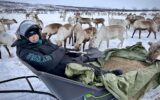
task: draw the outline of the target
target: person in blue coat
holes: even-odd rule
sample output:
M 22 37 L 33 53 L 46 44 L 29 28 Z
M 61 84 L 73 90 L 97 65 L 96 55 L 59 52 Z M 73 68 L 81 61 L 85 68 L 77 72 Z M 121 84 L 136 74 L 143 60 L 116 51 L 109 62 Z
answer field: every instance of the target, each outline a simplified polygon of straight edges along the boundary
M 65 77 L 65 68 L 67 64 L 72 62 L 84 64 L 83 62 L 85 62 L 89 61 L 89 58 L 86 56 L 81 56 L 79 55 L 75 57 L 71 57 L 77 55 L 75 54 L 71 56 L 68 52 L 67 54 L 65 49 L 54 44 L 47 40 L 42 38 L 41 33 L 41 29 L 37 24 L 30 20 L 24 20 L 19 26 L 16 33 L 18 39 L 11 45 L 17 47 L 16 52 L 16 53 L 18 57 L 32 66 L 36 69 L 40 71 L 42 71 Z M 89 64 L 88 66 L 90 66 Z

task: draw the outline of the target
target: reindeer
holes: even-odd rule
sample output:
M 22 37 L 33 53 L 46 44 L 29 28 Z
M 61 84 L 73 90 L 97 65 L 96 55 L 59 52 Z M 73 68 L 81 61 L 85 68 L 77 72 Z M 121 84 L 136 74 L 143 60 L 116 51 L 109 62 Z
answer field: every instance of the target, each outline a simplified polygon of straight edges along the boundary
M 32 20 L 33 21 L 42 28 L 43 28 L 43 24 L 42 20 L 39 19 L 41 18 L 39 18 L 37 13 L 29 12 L 31 13 L 26 13 L 26 19 Z
M 119 48 L 121 44 L 121 48 L 123 46 L 124 36 L 125 31 L 125 27 L 124 27 L 120 25 L 111 25 L 109 26 L 105 26 L 101 27 L 101 28 L 97 34 L 96 33 L 96 37 L 91 41 L 93 42 L 90 42 L 90 47 L 100 47 L 102 41 L 105 40 L 107 41 L 107 49 L 109 46 L 109 40 L 117 38 L 121 41 L 118 45 Z
M 0 33 L 6 32 L 6 30 L 4 25 L 0 20 Z
M 133 25 L 134 29 L 134 31 L 132 35 L 132 39 L 134 35 L 137 30 L 139 30 L 139 40 L 141 37 L 141 30 L 148 30 L 149 32 L 148 37 L 147 35 L 147 39 L 150 35 L 152 31 L 153 32 L 155 36 L 155 40 L 156 39 L 157 25 L 154 21 L 146 20 L 140 19 L 142 20 L 139 20 L 135 21 Z
M 9 49 L 14 41 L 16 40 L 16 37 L 12 35 L 5 32 L 1 32 L 0 35 L 0 47 L 3 46 L 4 46 L 7 51 L 9 55 L 9 57 L 13 57 L 13 55 L 10 51 Z M 0 52 L 0 60 L 1 58 L 1 50 Z
M 90 27 L 83 30 L 81 26 L 79 25 L 81 24 L 76 24 L 75 28 L 74 29 L 75 33 L 74 31 L 75 35 L 74 34 L 75 38 L 74 38 L 76 43 L 75 44 L 74 46 L 76 50 L 80 50 L 81 45 L 83 42 L 83 50 L 84 52 L 86 42 L 90 41 L 95 35 L 97 31 L 95 27 Z
M 92 17 L 92 22 L 94 23 L 96 28 L 98 28 L 98 24 L 102 24 L 104 27 L 104 20 L 105 22 L 104 18 L 99 18 L 93 19 Z
M 83 24 L 88 24 L 90 28 L 92 26 L 91 23 L 91 19 L 89 18 L 85 18 L 78 16 L 76 16 L 77 20 L 75 21 L 78 22 L 82 25 Z
M 42 31 L 42 37 L 48 39 L 50 39 L 51 36 L 57 34 L 57 32 L 62 25 L 63 24 L 57 23 L 53 23 L 51 24 L 50 24 L 44 27 Z
M 72 16 L 68 17 L 68 20 L 67 20 L 69 24 L 74 25 L 76 22 L 76 18 L 74 17 L 70 17 Z
M 32 12 L 27 13 L 25 15 L 26 19 L 30 18 L 30 15 L 32 15 Z
M 1 18 L 3 19 L 0 19 L 3 24 L 3 25 L 7 25 L 7 26 L 10 31 L 10 25 L 15 24 L 13 23 L 17 23 L 18 22 L 14 19 L 10 20 L 12 19 L 7 19 Z
M 38 14 L 33 14 L 30 16 L 32 21 L 33 21 L 42 28 L 43 28 L 43 24 L 42 20 L 39 19 Z
M 62 18 L 64 22 L 66 19 L 67 12 L 65 11 L 63 11 L 59 13 L 62 13 L 60 14 L 60 18 Z
M 127 30 L 127 26 L 128 28 L 129 22 L 127 20 L 121 19 L 115 19 L 111 18 L 113 19 L 108 19 L 108 24 L 111 25 L 120 25 L 124 27 L 125 27 L 126 31 L 126 37 L 128 37 Z
M 159 33 L 160 29 L 160 17 L 154 17 L 153 20 L 157 25 L 158 31 Z
M 136 20 L 145 19 L 143 16 L 139 16 L 130 14 L 128 15 L 127 15 L 126 19 L 128 22 L 128 29 L 130 29 L 130 26 L 133 25 Z
M 148 50 L 149 52 L 147 57 L 146 60 L 148 63 L 152 63 L 156 61 L 157 59 L 160 60 L 160 41 L 158 41 L 154 43 L 150 42 L 148 43 L 150 46 Z
M 62 26 L 58 29 L 57 34 L 57 38 L 56 42 L 58 46 L 62 46 L 63 41 L 64 43 L 64 48 L 66 48 L 66 41 L 69 36 L 70 41 L 72 39 L 72 44 L 73 42 L 73 38 L 72 38 L 73 34 L 72 36 L 73 32 L 74 26 L 70 24 L 66 24 Z
M 43 24 L 42 20 L 41 20 L 37 17 L 35 17 L 34 20 L 35 23 L 36 21 L 36 24 L 40 26 L 42 29 L 44 25 Z
M 127 22 L 123 19 L 109 19 L 108 22 L 109 25 L 120 25 L 126 27 L 127 26 Z

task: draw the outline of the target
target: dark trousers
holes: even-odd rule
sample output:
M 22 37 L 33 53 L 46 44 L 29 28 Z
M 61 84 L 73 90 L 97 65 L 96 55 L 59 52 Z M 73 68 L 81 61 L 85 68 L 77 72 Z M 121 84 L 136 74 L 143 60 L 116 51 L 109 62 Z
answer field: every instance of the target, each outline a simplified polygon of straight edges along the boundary
M 88 62 L 89 61 L 87 57 L 83 56 L 78 56 L 72 55 L 74 56 L 70 55 L 65 55 L 63 59 L 61 61 L 54 69 L 49 71 L 49 73 L 64 77 L 66 77 L 65 74 L 65 69 L 67 64 L 72 63 L 78 63 L 83 65 L 85 65 L 83 64 L 88 65 L 84 63 Z

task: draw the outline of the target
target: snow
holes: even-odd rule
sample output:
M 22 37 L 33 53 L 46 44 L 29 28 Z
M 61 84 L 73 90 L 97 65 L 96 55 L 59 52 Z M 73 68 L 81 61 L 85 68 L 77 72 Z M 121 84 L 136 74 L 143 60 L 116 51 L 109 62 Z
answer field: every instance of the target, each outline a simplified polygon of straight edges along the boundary
M 14 53 L 14 57 L 10 58 L 9 59 L 8 54 L 6 51 L 2 46 L 1 48 L 2 54 L 2 58 L 0 61 L 0 69 L 1 67 L 0 74 L 0 81 L 6 80 L 12 78 L 23 76 L 34 75 L 31 71 L 20 62 L 16 55 L 16 48 L 13 48 L 12 51 Z M 149 41 L 154 42 L 160 40 L 160 35 L 159 31 L 157 34 L 157 38 L 155 41 L 153 33 L 151 34 L 149 38 L 146 38 L 147 34 L 148 36 L 148 31 L 143 31 L 141 35 L 141 39 L 138 38 L 138 33 L 137 31 L 134 37 L 135 38 L 131 38 L 133 32 L 133 28 L 128 31 L 128 38 L 126 38 L 124 42 L 123 47 L 130 46 L 136 43 L 137 42 L 142 42 L 143 45 L 147 50 L 149 46 L 148 43 Z M 31 99 L 38 100 L 52 100 L 53 98 L 49 97 L 51 96 L 41 95 L 37 95 L 29 93 L 4 93 L 0 93 L 0 100 L 27 100 Z M 50 14 L 40 14 L 38 15 L 41 20 L 43 21 L 44 25 L 44 26 L 51 23 L 62 23 L 62 24 L 67 23 L 67 18 L 70 16 L 73 16 L 73 13 L 71 13 L 67 14 L 66 20 L 64 23 L 63 20 L 64 19 L 60 19 L 60 15 L 57 11 L 56 13 Z M 23 80 L 19 80 L 7 83 L 0 84 L 0 90 L 17 89 L 30 89 L 28 86 L 28 85 L 24 79 Z M 7 30 L 8 33 L 13 34 L 15 33 L 21 21 L 22 22 L 25 18 L 25 14 L 0 14 L 1 18 L 4 17 L 4 18 L 15 19 L 19 22 L 18 23 L 11 26 L 11 30 Z M 30 79 L 35 89 L 49 92 L 49 91 L 46 87 L 40 80 L 33 78 L 34 79 Z M 83 17 L 104 18 L 105 20 L 105 25 L 107 25 L 108 19 L 107 15 L 99 15 L 95 14 L 94 16 L 88 16 L 84 15 Z M 158 93 L 160 94 L 160 92 L 157 88 L 157 92 L 155 89 L 154 92 L 152 92 L 153 90 L 147 93 L 146 94 L 144 98 L 141 100 L 151 100 L 153 95 L 149 95 L 149 93 Z M 117 48 L 117 46 L 120 41 L 117 39 L 115 39 L 110 41 L 110 47 L 108 48 Z M 102 51 L 103 51 L 107 48 L 105 40 L 100 47 L 99 49 Z M 56 36 L 52 36 L 51 39 L 52 42 L 55 43 Z M 120 18 L 125 19 L 125 16 L 121 17 L 118 16 L 114 16 L 114 18 Z M 83 29 L 84 28 L 88 27 L 88 25 L 83 25 Z M 73 47 L 68 44 L 67 45 L 67 46 L 73 48 Z M 153 18 L 150 16 L 146 16 L 151 18 Z

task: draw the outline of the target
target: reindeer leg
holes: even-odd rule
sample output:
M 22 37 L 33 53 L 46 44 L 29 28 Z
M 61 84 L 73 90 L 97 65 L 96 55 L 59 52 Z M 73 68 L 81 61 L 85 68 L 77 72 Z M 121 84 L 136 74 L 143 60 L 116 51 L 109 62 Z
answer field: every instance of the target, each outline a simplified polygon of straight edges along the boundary
M 134 31 L 131 38 L 133 38 L 134 35 L 137 29 L 134 29 Z
M 74 43 L 76 43 L 76 36 L 74 36 Z
M 156 32 L 154 32 L 155 40 L 156 38 Z
M 7 24 L 8 29 L 10 30 L 10 26 L 11 25 Z
M 8 45 L 3 45 L 7 51 L 9 55 L 9 57 L 13 57 L 12 56 L 10 52 L 8 47 L 6 46 Z
M 118 48 L 122 48 L 124 40 L 124 38 L 119 38 L 120 42 L 117 46 Z
M 139 40 L 141 37 L 141 29 L 139 29 Z
M 64 47 L 66 50 L 66 38 L 64 41 Z
M 69 38 L 69 45 L 71 42 L 71 35 Z
M 101 40 L 98 46 L 99 47 L 100 47 L 102 42 Z
M 104 26 L 104 23 L 102 23 L 102 26 Z
M 149 33 L 147 37 L 148 38 L 150 36 L 151 32 L 151 30 L 147 30 L 149 31 Z
M 1 48 L 0 48 L 0 60 L 2 57 L 1 57 Z M 0 46 L 1 47 L 1 46 Z
M 130 23 L 128 26 L 128 31 L 130 28 Z
M 73 35 L 71 36 L 72 42 L 72 47 L 74 44 Z
M 84 52 L 85 48 L 86 41 L 84 41 L 83 46 L 83 50 Z
M 109 40 L 105 41 L 107 42 L 107 48 L 109 48 Z

